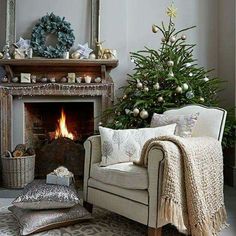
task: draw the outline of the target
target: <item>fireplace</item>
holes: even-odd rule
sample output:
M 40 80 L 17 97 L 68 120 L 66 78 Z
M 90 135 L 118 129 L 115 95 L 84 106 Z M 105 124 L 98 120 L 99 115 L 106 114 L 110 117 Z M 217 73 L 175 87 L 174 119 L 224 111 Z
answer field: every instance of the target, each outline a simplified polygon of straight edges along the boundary
M 0 146 L 0 152 L 2 153 L 7 150 L 12 150 L 17 144 L 24 143 L 33 146 L 36 150 L 36 177 L 43 177 L 49 172 L 60 165 L 65 165 L 76 175 L 80 176 L 83 172 L 83 164 L 84 154 L 83 143 L 86 138 L 96 132 L 100 121 L 104 121 L 106 117 L 100 118 L 103 111 L 112 105 L 114 98 L 114 84 L 110 75 L 110 71 L 118 65 L 118 60 L 79 60 L 47 59 L 36 58 L 29 60 L 0 60 L 0 64 L 5 67 L 9 81 L 5 83 L 0 84 L 0 119 L 1 123 L 0 128 L 1 135 Z M 14 76 L 20 76 L 20 73 L 29 73 L 40 78 L 44 77 L 48 78 L 55 77 L 55 83 L 43 83 L 39 82 L 26 84 L 10 82 Z M 91 75 L 92 79 L 90 84 L 83 81 L 80 83 L 62 83 L 61 78 L 72 72 L 79 76 Z M 72 134 L 73 138 L 62 135 L 57 136 L 58 120 L 62 119 L 64 126 L 66 125 L 68 133 Z M 100 83 L 95 81 L 95 77 L 101 77 Z M 60 131 L 59 134 L 65 133 Z
M 32 103 L 26 102 L 24 105 L 24 129 L 25 143 L 36 150 L 36 164 L 35 173 L 36 177 L 45 177 L 45 175 L 61 165 L 65 166 L 77 176 L 82 176 L 83 172 L 84 158 L 84 153 L 83 142 L 94 133 L 94 102 L 42 102 Z

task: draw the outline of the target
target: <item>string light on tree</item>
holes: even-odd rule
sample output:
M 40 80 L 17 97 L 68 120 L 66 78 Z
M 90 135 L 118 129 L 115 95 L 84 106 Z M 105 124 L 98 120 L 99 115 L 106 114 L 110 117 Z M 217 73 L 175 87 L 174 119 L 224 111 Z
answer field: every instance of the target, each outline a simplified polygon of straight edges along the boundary
M 191 73 L 190 71 L 189 76 L 192 77 L 193 75 L 192 71 Z

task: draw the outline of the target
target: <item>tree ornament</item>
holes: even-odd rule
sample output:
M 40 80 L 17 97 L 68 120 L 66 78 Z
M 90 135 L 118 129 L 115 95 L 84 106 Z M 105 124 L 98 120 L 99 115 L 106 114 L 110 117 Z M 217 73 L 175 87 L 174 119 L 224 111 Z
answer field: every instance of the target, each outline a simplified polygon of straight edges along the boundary
M 143 84 L 140 82 L 138 82 L 136 86 L 138 87 L 136 88 L 140 88 L 139 89 L 143 87 Z
M 185 91 L 187 91 L 189 87 L 187 83 L 185 83 L 182 85 L 182 89 Z
M 149 90 L 149 88 L 145 86 L 144 89 L 145 92 L 148 92 Z
M 147 111 L 144 109 L 140 112 L 140 117 L 143 119 L 147 119 L 149 115 Z
M 128 116 L 131 112 L 131 110 L 127 109 L 125 109 L 125 112 Z
M 192 77 L 193 75 L 192 71 L 191 73 L 190 71 L 189 76 Z
M 171 17 L 172 18 L 177 16 L 177 7 L 176 9 L 172 3 L 171 6 L 170 5 L 167 9 L 167 13 L 166 11 L 167 16 Z
M 137 117 L 139 113 L 140 112 L 138 108 L 134 108 L 133 113 L 134 116 Z
M 163 102 L 164 100 L 162 96 L 161 96 L 157 98 L 158 102 Z
M 157 33 L 158 31 L 158 27 L 157 26 L 153 24 L 152 27 L 152 31 L 153 33 Z
M 126 93 L 123 97 L 123 99 L 124 101 L 127 97 Z
M 171 61 L 167 61 L 168 68 L 169 67 L 173 67 L 174 65 L 174 61 L 170 60 Z
M 178 93 L 182 93 L 182 89 L 179 85 L 177 88 L 176 86 L 176 92 Z
M 160 86 L 158 82 L 154 84 L 153 87 L 154 89 L 159 90 L 160 88 Z
M 171 38 L 170 36 L 170 42 L 173 43 L 177 40 L 176 39 L 173 35 Z
M 166 42 L 166 38 L 164 37 L 162 37 L 161 40 L 164 44 Z
M 168 77 L 174 77 L 174 75 L 173 71 L 171 71 L 168 73 Z
M 210 81 L 208 80 L 210 79 L 206 76 L 202 79 L 206 82 Z
M 192 91 L 188 91 L 186 94 L 186 98 L 189 99 L 195 98 L 194 97 L 194 93 Z
M 202 96 L 201 98 L 200 96 L 199 101 L 203 103 L 205 100 Z
M 31 45 L 33 49 L 34 53 L 38 54 L 36 55 L 42 56 L 48 58 L 62 58 L 64 53 L 68 51 L 72 46 L 74 42 L 75 38 L 73 31 L 70 26 L 70 23 L 66 21 L 64 17 L 62 18 L 51 13 L 50 16 L 48 13 L 47 15 L 42 17 L 39 22 L 35 25 L 32 31 L 31 38 Z M 57 37 L 57 41 L 58 41 L 55 47 L 46 44 L 46 38 L 48 34 L 53 34 Z
M 184 33 L 181 37 L 182 40 L 186 40 L 187 38 L 187 37 Z
M 189 67 L 193 64 L 190 63 L 186 63 L 185 66 L 186 67 L 188 68 Z

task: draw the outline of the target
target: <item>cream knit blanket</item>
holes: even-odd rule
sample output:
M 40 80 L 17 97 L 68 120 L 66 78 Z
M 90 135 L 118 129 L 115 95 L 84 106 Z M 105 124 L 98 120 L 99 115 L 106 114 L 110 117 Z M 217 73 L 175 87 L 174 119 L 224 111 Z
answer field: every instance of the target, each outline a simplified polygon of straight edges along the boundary
M 226 213 L 224 204 L 223 187 L 223 158 L 221 144 L 215 139 L 208 137 L 183 138 L 175 136 L 164 136 L 159 138 L 151 139 L 144 145 L 140 161 L 134 164 L 148 167 L 148 153 L 151 147 L 158 147 L 162 149 L 165 155 L 163 175 L 163 179 L 158 217 L 159 224 L 163 225 L 169 223 L 175 225 L 180 232 L 194 236 L 207 236 L 216 235 L 226 224 Z

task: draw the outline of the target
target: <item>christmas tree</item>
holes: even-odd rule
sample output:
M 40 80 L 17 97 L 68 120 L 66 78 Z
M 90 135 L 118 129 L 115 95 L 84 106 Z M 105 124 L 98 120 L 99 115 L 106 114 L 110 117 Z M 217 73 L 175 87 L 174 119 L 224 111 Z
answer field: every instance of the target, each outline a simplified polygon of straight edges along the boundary
M 131 59 L 135 64 L 134 73 L 127 79 L 128 85 L 123 87 L 123 97 L 119 99 L 115 106 L 105 113 L 112 118 L 105 126 L 117 129 L 132 128 L 148 127 L 153 113 L 162 113 L 166 110 L 171 108 L 180 107 L 187 104 L 202 104 L 208 106 L 214 106 L 218 104 L 217 95 L 221 81 L 217 78 L 209 78 L 209 72 L 202 67 L 198 67 L 195 59 L 193 59 L 193 52 L 194 44 L 187 43 L 187 37 L 185 32 L 195 27 L 186 28 L 181 30 L 176 30 L 173 18 L 176 17 L 176 10 L 172 4 L 167 10 L 167 14 L 169 18 L 169 23 L 166 27 L 163 22 L 161 26 L 155 25 L 152 26 L 152 33 L 162 33 L 160 50 L 156 50 L 148 48 L 131 54 Z

